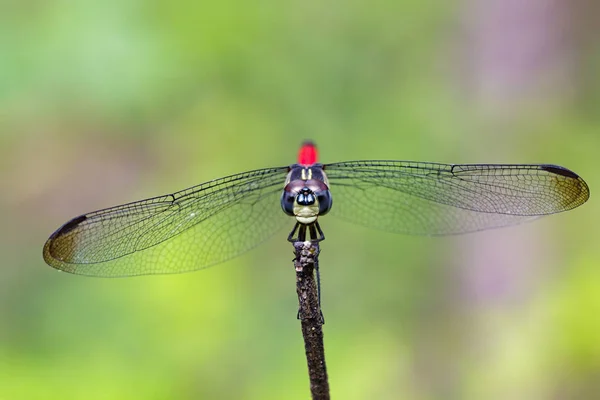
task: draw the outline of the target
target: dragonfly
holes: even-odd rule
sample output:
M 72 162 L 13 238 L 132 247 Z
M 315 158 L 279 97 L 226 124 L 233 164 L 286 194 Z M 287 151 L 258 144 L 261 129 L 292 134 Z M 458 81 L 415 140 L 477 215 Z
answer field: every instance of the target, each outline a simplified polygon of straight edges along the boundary
M 570 210 L 585 203 L 589 197 L 589 185 L 578 175 L 565 167 L 549 164 L 449 164 L 427 162 L 371 160 L 320 164 L 315 143 L 308 141 L 301 145 L 296 163 L 286 166 L 253 170 L 213 180 L 177 192 L 87 213 L 71 219 L 55 231 L 44 244 L 43 257 L 46 263 L 61 271 L 88 276 L 109 277 L 179 273 L 197 270 L 221 263 L 248 251 L 287 226 L 294 228 L 288 236 L 289 241 L 322 240 L 324 235 L 319 222 L 330 215 L 372 228 L 397 233 L 421 235 L 442 235 L 459 234 L 514 225 L 547 215 Z

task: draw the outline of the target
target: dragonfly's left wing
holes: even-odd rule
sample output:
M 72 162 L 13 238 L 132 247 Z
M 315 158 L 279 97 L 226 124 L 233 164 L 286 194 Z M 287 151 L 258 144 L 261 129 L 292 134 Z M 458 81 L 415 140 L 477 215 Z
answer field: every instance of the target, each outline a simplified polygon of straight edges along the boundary
M 288 167 L 278 167 L 247 172 L 215 180 L 174 193 L 105 209 L 78 216 L 61 227 L 49 238 L 44 247 L 43 255 L 46 262 L 57 269 L 77 274 L 109 277 L 186 272 L 210 266 L 229 259 L 250 249 L 269 237 L 287 223 L 294 224 L 281 210 L 279 202 Z

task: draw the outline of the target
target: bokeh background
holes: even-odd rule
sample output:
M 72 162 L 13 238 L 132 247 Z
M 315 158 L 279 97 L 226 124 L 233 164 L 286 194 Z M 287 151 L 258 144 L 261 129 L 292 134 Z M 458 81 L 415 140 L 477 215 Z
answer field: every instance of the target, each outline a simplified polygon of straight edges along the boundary
M 234 1 L 204 2 L 120 0 L 92 1 L 0 1 L 0 346 L 0 399 L 306 399 L 310 395 L 299 322 L 291 251 L 284 232 L 239 258 L 197 273 L 122 279 L 96 279 L 57 273 L 41 260 L 42 245 L 51 232 L 71 217 L 92 210 L 174 191 L 214 178 L 251 169 L 293 163 L 299 143 L 308 137 L 318 142 L 323 162 L 363 159 L 397 159 L 448 162 L 555 163 L 569 167 L 587 179 L 593 198 L 579 209 L 518 227 L 450 238 L 412 237 L 375 232 L 330 218 L 321 221 L 327 235 L 321 257 L 326 350 L 332 397 L 345 399 L 593 399 L 600 391 L 600 248 L 597 243 L 600 212 L 593 193 L 599 188 L 600 102 L 598 4 L 590 1 L 550 0 L 377 1 Z

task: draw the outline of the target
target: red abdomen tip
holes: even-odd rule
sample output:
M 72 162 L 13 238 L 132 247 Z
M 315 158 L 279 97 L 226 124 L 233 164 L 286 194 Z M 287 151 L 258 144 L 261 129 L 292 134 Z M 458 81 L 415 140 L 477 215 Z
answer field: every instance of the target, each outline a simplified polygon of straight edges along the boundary
M 301 165 L 311 165 L 317 162 L 317 158 L 318 154 L 315 144 L 311 141 L 305 141 L 300 148 L 298 155 L 298 163 Z

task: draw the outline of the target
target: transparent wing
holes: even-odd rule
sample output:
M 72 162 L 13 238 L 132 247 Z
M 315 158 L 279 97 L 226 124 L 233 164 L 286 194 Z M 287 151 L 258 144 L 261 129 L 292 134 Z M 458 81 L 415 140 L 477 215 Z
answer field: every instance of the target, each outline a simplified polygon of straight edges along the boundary
M 352 161 L 324 165 L 329 180 L 333 201 L 331 213 L 347 220 L 378 229 L 401 233 L 435 235 L 462 233 L 516 224 L 542 216 L 572 209 L 584 203 L 589 198 L 589 190 L 583 179 L 568 169 L 553 165 L 457 165 L 396 161 Z
M 110 277 L 152 274 L 176 273 L 195 270 L 223 262 L 252 248 L 273 234 L 287 223 L 293 225 L 293 221 L 282 212 L 279 201 L 288 167 L 280 167 L 247 172 L 215 180 L 172 194 L 131 203 L 93 212 L 76 217 L 61 227 L 49 238 L 44 247 L 43 255 L 46 262 L 57 269 L 77 274 Z

